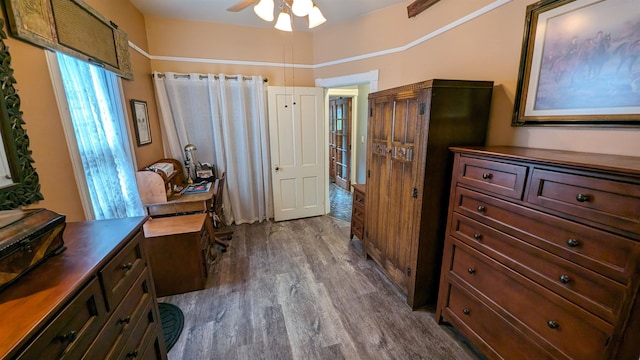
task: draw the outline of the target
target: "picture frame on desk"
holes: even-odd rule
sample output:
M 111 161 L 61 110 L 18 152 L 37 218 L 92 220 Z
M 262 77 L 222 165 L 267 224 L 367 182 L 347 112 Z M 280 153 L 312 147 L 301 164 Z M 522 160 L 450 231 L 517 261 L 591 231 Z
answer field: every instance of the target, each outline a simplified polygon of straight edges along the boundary
M 640 37 L 631 25 L 640 23 L 640 8 L 635 0 L 543 0 L 527 6 L 519 74 L 514 103 L 512 126 L 591 126 L 622 127 L 640 126 L 640 63 L 635 56 L 640 50 Z
M 147 103 L 146 101 L 131 99 L 130 101 L 131 105 L 132 115 L 134 123 L 135 134 L 136 134 L 137 145 L 140 146 L 151 144 L 152 141 L 148 114 Z

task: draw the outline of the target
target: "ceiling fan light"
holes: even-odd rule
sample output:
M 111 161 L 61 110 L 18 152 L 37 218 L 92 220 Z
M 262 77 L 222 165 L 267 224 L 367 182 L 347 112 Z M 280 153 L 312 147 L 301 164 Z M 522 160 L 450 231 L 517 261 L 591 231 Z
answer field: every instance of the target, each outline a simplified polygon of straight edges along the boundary
M 274 0 L 261 0 L 254 8 L 254 13 L 262 19 L 266 21 L 270 22 L 274 20 Z
M 290 32 L 292 31 L 291 20 L 291 16 L 287 13 L 283 11 L 279 15 L 277 21 L 275 25 L 275 28 L 282 31 L 286 31 Z
M 326 22 L 326 18 L 323 15 L 318 7 L 314 5 L 310 12 L 308 16 L 309 23 L 309 27 L 310 29 L 318 26 Z
M 293 0 L 293 3 L 291 8 L 294 15 L 301 17 L 303 17 L 309 14 L 314 5 L 312 0 Z

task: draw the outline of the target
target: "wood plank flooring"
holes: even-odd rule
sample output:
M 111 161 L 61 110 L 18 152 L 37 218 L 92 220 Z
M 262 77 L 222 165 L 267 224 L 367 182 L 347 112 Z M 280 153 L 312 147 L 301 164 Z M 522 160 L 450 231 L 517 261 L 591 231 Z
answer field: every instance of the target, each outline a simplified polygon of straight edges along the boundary
M 329 216 L 311 218 L 277 223 L 269 222 L 231 227 L 234 232 L 232 245 L 213 267 L 205 290 L 161 298 L 159 302 L 168 302 L 179 306 L 185 314 L 185 327 L 177 343 L 169 353 L 169 359 L 462 359 L 478 359 L 477 355 L 447 327 L 438 325 L 430 311 L 411 311 L 402 294 L 386 277 L 373 262 L 362 257 L 360 241 L 349 241 L 349 223 Z

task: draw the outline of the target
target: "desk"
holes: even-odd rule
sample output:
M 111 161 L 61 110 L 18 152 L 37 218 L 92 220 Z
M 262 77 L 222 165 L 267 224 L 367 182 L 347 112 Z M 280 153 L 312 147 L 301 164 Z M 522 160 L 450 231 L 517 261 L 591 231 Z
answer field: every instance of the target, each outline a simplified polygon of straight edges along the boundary
M 147 204 L 143 204 L 147 210 L 148 215 L 152 216 L 165 215 L 173 215 L 183 213 L 203 212 L 208 213 L 211 209 L 214 192 L 213 183 L 208 192 L 192 194 L 174 194 L 168 198 L 166 202 Z
M 159 297 L 203 289 L 207 277 L 208 259 L 213 232 L 211 218 L 206 214 L 194 214 L 188 215 L 149 219 L 143 226 L 145 239 L 143 241 L 143 245 L 148 258 L 157 294 Z

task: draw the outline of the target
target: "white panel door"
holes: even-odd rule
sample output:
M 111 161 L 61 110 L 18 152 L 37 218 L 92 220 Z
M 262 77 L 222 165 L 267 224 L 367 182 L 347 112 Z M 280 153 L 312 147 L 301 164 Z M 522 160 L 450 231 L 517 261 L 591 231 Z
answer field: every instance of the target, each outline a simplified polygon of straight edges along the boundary
M 275 221 L 288 220 L 325 214 L 325 148 L 323 88 L 288 87 L 268 86 L 269 121 L 272 177 Z

